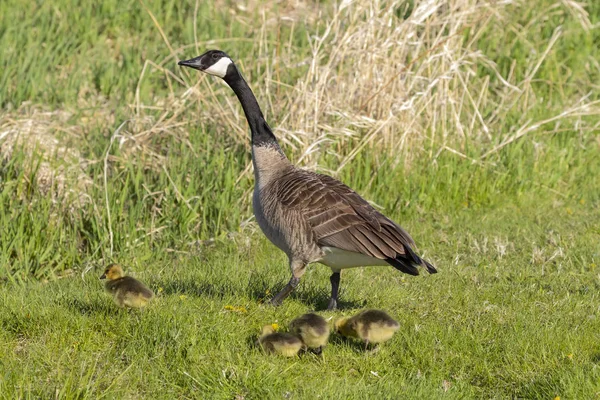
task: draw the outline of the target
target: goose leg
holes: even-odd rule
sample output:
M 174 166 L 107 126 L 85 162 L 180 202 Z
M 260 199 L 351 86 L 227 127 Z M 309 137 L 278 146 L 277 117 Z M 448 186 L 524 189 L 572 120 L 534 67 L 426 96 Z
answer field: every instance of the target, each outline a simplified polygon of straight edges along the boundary
M 340 272 L 335 272 L 330 276 L 331 288 L 331 297 L 329 301 L 327 309 L 330 310 L 335 310 L 337 307 L 338 294 L 340 279 Z
M 275 306 L 281 305 L 284 299 L 288 297 L 291 292 L 296 288 L 301 278 L 305 271 L 306 263 L 298 260 L 294 260 L 290 262 L 290 266 L 292 273 L 292 277 L 286 286 L 272 299 L 270 303 Z

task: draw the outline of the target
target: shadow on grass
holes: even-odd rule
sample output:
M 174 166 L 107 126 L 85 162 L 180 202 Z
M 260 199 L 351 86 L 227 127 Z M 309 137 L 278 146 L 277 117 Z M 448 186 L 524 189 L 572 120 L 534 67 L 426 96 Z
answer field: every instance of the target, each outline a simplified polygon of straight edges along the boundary
M 330 294 L 318 289 L 309 287 L 297 290 L 290 295 L 290 298 L 297 300 L 307 305 L 312 307 L 312 311 L 326 311 L 330 298 Z M 343 310 L 364 308 L 366 305 L 366 300 L 345 300 L 342 295 L 338 299 L 337 310 Z
M 590 358 L 590 361 L 596 364 L 600 364 L 600 352 L 598 352 L 593 354 L 592 354 Z
M 217 284 L 206 281 L 186 279 L 188 280 L 176 280 L 163 282 L 159 281 L 155 281 L 152 286 L 162 288 L 165 295 L 172 295 L 183 294 L 200 297 L 201 296 L 207 296 L 221 299 L 227 295 L 232 295 L 236 294 L 236 290 L 232 285 L 227 283 L 223 284 Z
M 204 278 L 195 280 L 191 278 L 166 281 L 151 281 L 151 287 L 156 288 L 161 287 L 165 295 L 175 295 L 184 294 L 197 297 L 206 296 L 221 299 L 227 296 L 245 295 L 259 303 L 268 303 L 274 295 L 282 289 L 287 282 L 273 285 L 273 278 L 267 274 L 252 273 L 247 283 L 238 285 L 231 282 L 212 282 Z M 304 303 L 313 311 L 326 311 L 329 300 L 329 294 L 319 289 L 303 286 L 302 281 L 299 288 L 291 294 L 289 298 Z M 338 303 L 338 309 L 357 309 L 366 307 L 366 301 L 347 301 L 342 298 Z
M 526 382 L 523 382 L 518 386 L 513 394 L 513 398 L 555 398 L 560 393 L 564 393 L 564 385 L 561 380 L 551 374 L 545 375 L 541 374 L 533 378 Z
M 274 354 L 270 354 L 265 351 L 258 342 L 260 334 L 254 334 L 246 337 L 246 344 L 248 348 L 256 351 L 267 357 L 281 357 L 280 355 Z M 318 360 L 322 360 L 322 354 L 317 354 L 311 349 L 301 349 L 297 356 L 301 358 L 308 357 L 317 358 Z
M 245 341 L 248 348 L 251 349 L 261 352 L 262 352 L 262 348 L 261 347 L 258 343 L 259 334 L 257 333 L 249 336 L 247 336 L 246 341 Z
M 81 315 L 95 315 L 100 314 L 114 316 L 123 311 L 115 305 L 112 299 L 107 294 L 106 299 L 98 298 L 88 301 L 75 298 L 69 298 L 61 299 L 58 303 L 62 306 L 64 306 Z
M 0 328 L 5 332 L 15 337 L 24 338 L 30 337 L 32 335 L 42 326 L 46 325 L 48 323 L 48 319 L 37 315 L 30 315 L 30 313 L 18 313 L 10 311 L 2 318 L 0 318 Z
M 311 311 L 326 311 L 330 297 L 330 292 L 315 287 L 301 280 L 298 287 L 289 295 L 289 299 L 293 299 L 301 302 L 308 306 Z M 287 281 L 280 282 L 274 285 L 271 279 L 263 275 L 254 274 L 250 282 L 251 293 L 249 292 L 250 296 L 255 299 L 267 302 L 281 290 L 285 287 Z M 366 301 L 361 301 L 345 300 L 342 294 L 338 300 L 338 309 L 355 309 L 365 307 Z
M 374 347 L 370 346 L 366 347 L 364 343 L 357 340 L 351 339 L 332 332 L 329 341 L 328 345 L 339 346 L 345 346 L 349 348 L 358 353 L 369 353 Z

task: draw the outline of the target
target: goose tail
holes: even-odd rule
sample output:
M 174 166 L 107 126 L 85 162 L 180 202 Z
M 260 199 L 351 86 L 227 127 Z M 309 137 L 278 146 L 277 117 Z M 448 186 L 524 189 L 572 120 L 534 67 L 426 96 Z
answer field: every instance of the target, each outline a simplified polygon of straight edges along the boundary
M 401 255 L 399 254 L 394 258 L 387 258 L 386 261 L 395 268 L 403 272 L 414 276 L 419 275 L 419 271 L 417 267 L 420 266 L 424 267 L 428 273 L 433 274 L 438 272 L 436 268 L 432 264 L 425 260 L 419 257 L 409 246 L 405 245 L 406 253 Z

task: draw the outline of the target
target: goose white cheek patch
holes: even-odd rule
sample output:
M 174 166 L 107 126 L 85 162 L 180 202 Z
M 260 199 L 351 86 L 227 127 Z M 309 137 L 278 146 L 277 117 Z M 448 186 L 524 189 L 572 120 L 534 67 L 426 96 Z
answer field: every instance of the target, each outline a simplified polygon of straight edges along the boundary
M 218 61 L 214 64 L 208 68 L 203 71 L 207 73 L 216 76 L 222 78 L 226 75 L 228 66 L 232 63 L 232 60 L 227 57 L 223 57 Z

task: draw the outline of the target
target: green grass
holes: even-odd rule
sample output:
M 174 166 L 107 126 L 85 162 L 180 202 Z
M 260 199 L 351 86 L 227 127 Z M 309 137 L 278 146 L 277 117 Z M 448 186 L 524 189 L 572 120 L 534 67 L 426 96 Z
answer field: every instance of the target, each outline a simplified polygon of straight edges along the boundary
M 600 326 L 598 306 L 600 252 L 600 162 L 597 129 L 580 130 L 568 123 L 549 124 L 476 163 L 451 153 L 424 146 L 396 156 L 367 145 L 337 175 L 412 233 L 421 252 L 441 270 L 436 276 L 408 277 L 391 268 L 375 267 L 350 270 L 342 273 L 340 312 L 324 312 L 329 292 L 329 271 L 322 265 L 312 265 L 295 293 L 278 309 L 262 304 L 290 278 L 285 256 L 265 239 L 250 219 L 249 196 L 254 180 L 250 172 L 241 175 L 249 161 L 248 149 L 212 122 L 185 126 L 185 135 L 158 134 L 150 138 L 141 152 L 112 144 L 105 177 L 104 160 L 113 133 L 124 120 L 132 118 L 135 93 L 146 59 L 159 63 L 171 53 L 141 2 L 104 1 L 100 7 L 73 0 L 26 3 L 11 0 L 0 2 L 0 47 L 8 56 L 0 59 L 0 127 L 24 116 L 17 111 L 23 102 L 73 113 L 63 125 L 51 125 L 50 134 L 66 146 L 76 148 L 87 162 L 83 171 L 91 183 L 78 202 L 44 189 L 36 179 L 48 161 L 55 168 L 67 163 L 59 157 L 18 148 L 7 158 L 0 158 L 0 398 L 372 398 L 592 398 L 600 396 Z M 489 140 L 473 134 L 455 147 L 475 159 L 527 120 L 538 121 L 551 117 L 589 92 L 591 100 L 599 98 L 598 28 L 585 32 L 571 10 L 547 0 L 509 7 L 503 19 L 492 21 L 476 45 L 495 64 L 502 76 L 522 80 L 559 25 L 563 33 L 531 82 L 525 114 L 516 107 Z M 323 359 L 310 355 L 290 360 L 264 355 L 252 345 L 262 325 L 276 322 L 284 328 L 291 319 L 308 310 L 319 310 L 326 317 L 346 316 L 366 307 L 384 308 L 401 322 L 400 332 L 376 354 L 365 354 L 360 346 L 333 336 Z M 265 75 L 265 62 L 249 63 L 264 42 L 247 40 L 264 29 L 259 8 L 243 13 L 227 1 L 199 2 L 197 40 L 219 39 L 228 52 L 244 60 L 244 73 L 259 94 Z M 97 280 L 105 263 L 117 261 L 160 294 L 142 313 L 118 310 Z M 195 3 L 167 0 L 146 2 L 178 55 L 195 55 L 193 21 Z M 311 52 L 308 42 L 325 27 L 319 21 L 293 26 L 284 23 L 263 31 L 269 43 L 290 43 L 299 59 Z M 142 104 L 163 106 L 186 90 L 162 72 L 152 72 L 139 85 Z M 332 171 L 362 138 L 355 137 L 321 145 L 318 168 Z M 495 112 L 502 87 L 488 65 L 477 65 L 474 73 L 491 78 L 481 110 L 484 118 Z M 277 78 L 290 86 L 306 72 L 307 65 L 288 62 Z M 169 58 L 162 65 L 188 83 L 198 78 L 180 71 Z M 210 81 L 221 104 L 235 100 L 230 93 Z M 288 12 L 280 5 L 265 1 L 266 17 Z M 600 22 L 600 7 L 594 3 L 587 7 L 592 25 Z M 274 124 L 279 120 L 278 108 L 264 106 Z M 200 103 L 179 116 L 179 122 L 200 111 Z M 582 123 L 597 124 L 593 116 L 583 116 Z M 327 3 L 318 5 L 325 15 L 330 12 Z M 502 23 L 510 20 L 512 29 L 504 30 Z M 287 147 L 291 160 L 300 156 Z M 229 312 L 225 306 L 244 308 Z
M 324 397 L 365 398 L 382 393 L 385 398 L 513 398 L 589 398 L 600 391 L 597 303 L 598 279 L 598 247 L 597 206 L 575 203 L 557 207 L 540 206 L 534 197 L 521 202 L 507 204 L 499 209 L 459 210 L 449 216 L 430 213 L 412 216 L 404 221 L 441 270 L 439 275 L 415 278 L 403 276 L 391 268 L 354 269 L 343 273 L 340 312 L 322 312 L 326 316 L 338 317 L 365 307 L 384 308 L 400 320 L 401 330 L 377 355 L 364 354 L 361 347 L 333 336 L 322 360 L 311 355 L 292 360 L 266 356 L 251 346 L 261 325 L 276 322 L 283 327 L 303 311 L 325 308 L 329 289 L 327 268 L 316 265 L 309 270 L 296 293 L 279 309 L 259 304 L 268 292 L 279 288 L 288 278 L 286 259 L 260 236 L 249 241 L 221 242 L 201 248 L 194 254 L 155 253 L 148 261 L 131 254 L 121 257 L 131 271 L 161 294 L 144 312 L 119 311 L 102 291 L 99 268 L 52 282 L 5 287 L 0 290 L 0 338 L 3 347 L 1 392 L 13 397 L 66 397 L 231 398 L 238 394 L 247 398 L 305 398 Z M 225 311 L 227 305 L 246 308 L 247 312 Z M 452 384 L 446 393 L 442 389 L 443 380 Z
M 579 191 L 596 183 L 593 171 L 600 171 L 596 156 L 580 152 L 561 168 L 545 168 L 556 155 L 538 161 L 502 167 L 478 169 L 449 157 L 425 174 L 416 170 L 403 177 L 400 172 L 373 184 L 374 198 L 390 208 L 396 201 L 387 195 L 395 181 L 406 202 L 390 214 L 412 232 L 420 246 L 441 271 L 436 276 L 406 277 L 391 268 L 356 269 L 343 272 L 340 312 L 322 314 L 336 318 L 366 307 L 385 308 L 401 322 L 400 332 L 375 355 L 365 354 L 359 347 L 333 336 L 322 360 L 312 355 L 293 360 L 265 356 L 251 345 L 262 324 L 277 322 L 282 327 L 301 312 L 325 309 L 329 288 L 327 267 L 312 266 L 295 294 L 278 309 L 260 303 L 289 279 L 286 258 L 259 234 L 240 234 L 199 245 L 173 242 L 174 253 L 147 243 L 132 249 L 117 245 L 116 259 L 130 267 L 129 271 L 161 294 L 143 313 L 119 311 L 103 291 L 99 279 L 101 267 L 74 266 L 75 273 L 54 281 L 0 287 L 0 338 L 2 346 L 0 391 L 11 397 L 118 398 L 126 397 L 259 398 L 313 398 L 319 394 L 325 397 L 365 398 L 381 393 L 390 398 L 516 398 L 589 398 L 600 391 L 597 303 L 598 279 L 598 191 Z M 564 182 L 565 188 L 561 195 L 537 185 L 535 181 Z M 115 236 L 115 243 L 121 243 L 130 223 L 125 221 Z M 225 311 L 227 305 L 246 308 L 247 312 Z M 173 226 L 169 237 L 188 236 Z M 452 384 L 446 393 L 442 388 L 443 380 Z M 364 159 L 356 162 L 359 172 Z M 502 179 L 489 179 L 498 173 Z

